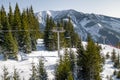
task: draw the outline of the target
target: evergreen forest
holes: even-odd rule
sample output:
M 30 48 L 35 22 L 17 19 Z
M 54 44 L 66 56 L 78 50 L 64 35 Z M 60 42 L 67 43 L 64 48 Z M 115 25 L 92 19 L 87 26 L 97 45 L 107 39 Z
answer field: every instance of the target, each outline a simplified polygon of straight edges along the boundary
M 20 51 L 27 54 L 31 52 L 32 51 L 36 50 L 36 40 L 41 37 L 40 29 L 39 27 L 39 23 L 37 19 L 34 15 L 33 9 L 32 6 L 29 8 L 25 9 L 22 11 L 21 12 L 17 3 L 13 12 L 11 5 L 9 5 L 9 10 L 8 14 L 5 10 L 4 6 L 1 6 L 0 11 L 0 51 L 4 56 L 5 60 L 7 60 L 9 58 L 16 59 L 17 61 L 17 55 L 19 51 Z

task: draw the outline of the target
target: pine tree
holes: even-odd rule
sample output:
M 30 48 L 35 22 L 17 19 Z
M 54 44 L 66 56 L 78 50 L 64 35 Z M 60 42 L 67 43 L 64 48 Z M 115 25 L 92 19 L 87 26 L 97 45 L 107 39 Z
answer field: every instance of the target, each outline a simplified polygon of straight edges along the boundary
M 103 66 L 105 63 L 105 57 L 103 56 L 101 56 L 102 64 Z
M 74 39 L 74 34 L 75 34 L 72 23 L 71 22 L 70 16 L 69 18 L 68 25 L 70 33 L 71 39 Z M 71 40 L 71 47 L 75 46 L 74 45 L 74 41 L 75 42 L 77 41 Z
M 32 61 L 32 70 L 31 68 L 32 73 L 30 79 L 28 80 L 37 80 L 37 70 L 34 63 Z
M 116 69 L 115 71 L 114 69 L 113 75 L 115 76 L 117 73 Z
M 106 54 L 106 59 L 109 59 L 110 57 L 109 53 Z
M 67 80 L 74 80 L 72 73 L 70 72 L 68 76 Z
M 14 16 L 12 10 L 11 5 L 9 5 L 9 10 L 8 17 L 8 21 L 11 27 L 15 26 L 13 25 L 14 23 Z
M 14 14 L 14 21 L 13 19 L 14 22 L 12 28 L 12 30 L 15 30 L 15 32 L 12 32 L 14 37 L 15 37 L 17 41 L 19 46 L 19 51 L 21 47 L 22 40 L 21 40 L 23 35 L 22 34 L 21 30 L 20 32 L 21 28 L 21 13 L 18 5 L 17 2 L 15 7 Z
M 113 80 L 112 77 L 112 75 L 111 75 L 109 80 Z
M 66 45 L 67 43 L 66 47 L 72 47 L 72 43 L 71 45 L 72 39 L 71 41 L 72 37 L 71 39 L 71 33 L 70 26 L 71 28 L 70 20 L 69 18 L 69 22 L 64 22 L 64 24 L 65 34 L 64 34 L 66 38 L 65 39 Z M 68 38 L 67 39 L 67 37 L 68 37 Z
M 74 28 L 71 21 L 70 16 L 68 22 L 64 22 L 65 36 L 66 37 L 65 41 L 67 45 L 67 47 L 76 47 L 77 46 L 77 42 L 78 38 L 79 38 L 77 33 L 75 33 Z M 69 38 L 70 39 L 67 38 L 68 36 Z M 74 40 L 73 41 L 73 39 L 74 39 Z
M 0 25 L 1 23 L 1 7 L 0 9 Z
M 8 33 L 6 33 L 5 38 L 4 47 L 5 51 L 4 54 L 6 55 L 7 53 L 8 58 L 13 58 L 17 60 L 17 58 L 18 48 L 14 39 L 13 38 L 11 33 L 6 34 Z
M 116 59 L 116 53 L 114 49 L 113 50 L 111 54 L 113 55 L 111 55 L 111 59 L 114 63 Z
M 12 30 L 13 26 L 14 26 L 14 15 L 12 11 L 12 8 L 11 5 L 9 4 L 8 22 L 9 22 L 10 29 Z M 12 42 L 13 45 L 13 51 L 12 52 L 15 54 L 14 56 L 17 58 L 16 54 L 17 55 L 18 52 L 18 44 L 16 39 L 16 37 L 13 36 L 14 34 L 13 33 L 15 33 L 13 31 L 9 33 L 10 33 L 13 39 L 11 42 Z M 13 42 L 12 42 L 13 41 Z
M 7 17 L 6 12 L 3 5 L 2 4 L 1 10 L 1 14 L 0 12 L 1 16 L 1 31 L 2 29 L 1 34 L 1 46 L 3 50 L 1 51 L 5 53 L 3 53 L 6 61 L 7 59 L 8 58 L 6 52 L 5 54 L 6 48 L 4 45 L 5 40 L 4 36 L 5 38 L 5 32 L 2 31 L 7 30 L 6 25 L 7 18 L 6 15 Z
M 3 41 L 4 54 L 6 58 L 4 59 L 7 59 L 6 55 L 7 56 L 9 57 L 7 58 L 12 58 L 17 59 L 17 57 L 18 49 L 16 40 L 14 39 L 12 35 L 10 26 L 8 22 L 7 18 L 5 18 L 6 20 L 5 24 L 6 24 L 3 28 L 4 31 L 5 29 L 4 34 L 4 43 Z
M 81 42 L 81 39 L 79 39 L 77 43 L 78 44 L 76 50 L 77 48 L 77 76 L 78 80 L 81 80 L 82 78 L 86 78 L 85 77 L 87 70 L 85 66 L 86 66 L 86 63 L 85 63 L 87 60 L 87 58 L 85 54 L 85 51 Z
M 49 16 L 47 14 L 46 22 L 46 26 L 44 32 L 44 43 L 47 50 L 48 50 L 48 44 L 49 32 Z
M 2 4 L 1 11 L 1 25 L 3 26 L 7 25 L 5 24 L 6 20 L 6 16 L 7 18 L 6 12 L 3 5 Z
M 92 41 L 91 37 L 89 35 L 88 38 L 88 43 L 86 49 L 86 53 L 87 59 L 86 66 L 85 66 L 87 70 L 87 74 L 85 75 L 87 75 L 86 79 L 89 80 L 90 79 L 97 80 L 101 80 L 100 73 L 102 69 L 100 68 L 102 68 L 101 64 L 102 64 L 100 53 L 100 47 Z
M 4 65 L 3 70 L 2 80 L 10 80 L 10 76 L 8 76 L 9 74 L 8 70 Z
M 80 37 L 77 33 L 74 33 L 74 35 L 72 39 L 70 40 L 75 41 L 73 43 L 74 46 L 72 46 L 76 48 L 78 44 L 77 42 L 79 41 Z M 73 40 L 73 39 L 74 39 L 75 40 Z
M 25 10 L 24 10 L 22 14 L 22 24 L 21 22 L 23 32 L 22 33 L 22 38 L 21 49 L 22 49 L 24 53 L 30 53 L 32 49 L 31 46 L 31 41 L 29 27 L 28 27 L 27 14 Z
M 32 50 L 36 50 L 36 44 L 37 44 L 36 40 L 41 37 L 41 31 L 40 33 L 39 23 L 35 16 L 34 15 L 33 9 L 32 6 L 28 9 L 27 10 L 27 14 L 28 24 L 30 31 L 31 44 Z
M 54 37 L 54 40 L 53 38 L 53 34 L 54 34 L 52 31 L 53 27 L 55 27 L 54 21 L 51 19 L 53 18 L 51 18 L 47 15 L 46 21 L 46 25 L 44 33 L 44 41 L 46 49 L 52 51 L 50 50 L 55 50 L 52 48 L 56 48 L 55 45 L 56 47 L 56 43 L 53 43 L 57 40 L 55 39 L 57 37 Z M 54 44 L 54 45 L 53 46 L 53 44 Z
M 120 68 L 120 62 L 119 53 L 114 63 L 114 67 L 116 68 Z
M 120 79 L 120 71 L 118 71 L 117 76 L 118 79 Z
M 118 42 L 116 46 L 120 49 L 120 42 Z
M 44 64 L 41 58 L 39 61 L 39 63 L 37 67 L 37 74 L 38 80 L 47 80 L 47 73 L 44 67 Z
M 65 52 L 63 53 L 65 53 L 63 58 L 61 57 L 60 61 L 56 69 L 55 74 L 55 79 L 58 80 L 64 80 L 68 79 L 69 73 L 71 72 L 70 65 L 70 58 L 68 54 L 68 51 L 66 49 Z
M 3 36 L 3 32 L 2 31 L 0 31 L 0 48 L 2 48 L 3 42 L 4 42 L 4 36 Z M 2 28 L 3 26 L 1 25 L 1 22 L 0 22 L 0 30 L 2 30 Z M 3 50 L 1 49 L 1 50 Z M 1 52 L 3 52 L 1 51 Z
M 20 80 L 19 73 L 18 73 L 16 68 L 14 68 L 13 79 L 14 80 Z
M 2 30 L 0 33 L 0 44 L 2 48 L 3 46 L 4 42 L 3 44 L 4 40 L 4 34 L 3 30 L 5 30 L 3 28 L 6 24 L 6 12 L 3 5 L 2 4 L 0 11 L 0 30 Z M 3 48 L 2 50 L 1 48 L 2 52 L 4 52 Z
M 70 66 L 72 74 L 74 74 L 75 61 L 75 55 L 73 54 L 75 54 L 73 50 L 71 48 L 69 52 L 70 60 Z
M 88 41 L 87 39 L 88 43 L 86 47 L 86 50 L 84 50 L 84 47 L 83 49 L 80 39 L 77 46 L 77 55 L 78 53 L 77 60 L 78 60 L 77 63 L 78 69 L 77 67 L 78 73 L 77 72 L 78 76 L 78 80 L 84 79 L 85 80 L 101 80 L 100 73 L 102 69 L 102 60 L 100 54 L 100 47 L 92 41 L 91 37 L 88 37 Z

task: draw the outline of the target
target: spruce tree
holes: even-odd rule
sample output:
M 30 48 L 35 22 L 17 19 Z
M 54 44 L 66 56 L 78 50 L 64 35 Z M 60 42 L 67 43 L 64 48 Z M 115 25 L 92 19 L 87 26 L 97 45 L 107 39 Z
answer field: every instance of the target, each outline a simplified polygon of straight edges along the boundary
M 7 18 L 6 12 L 3 5 L 2 4 L 1 11 L 1 25 L 3 26 L 7 25 L 5 24 L 6 20 L 6 16 Z
M 4 54 L 6 55 L 7 53 L 8 58 L 13 58 L 17 60 L 17 58 L 18 48 L 14 39 L 13 38 L 11 33 L 6 33 L 5 38 L 4 47 L 5 51 Z
M 68 25 L 70 33 L 71 40 L 72 39 L 74 39 L 74 34 L 75 34 L 72 23 L 71 22 L 70 16 L 69 18 Z M 71 47 L 73 47 L 74 46 L 74 42 L 77 42 L 73 40 L 69 41 L 71 42 Z
M 120 62 L 119 53 L 114 63 L 114 67 L 116 68 L 120 68 Z
M 53 44 L 54 40 L 53 39 L 53 34 L 52 30 L 55 25 L 54 26 L 54 21 L 51 19 L 53 18 L 51 18 L 47 15 L 46 21 L 46 25 L 44 33 L 44 41 L 46 49 L 52 51 L 50 50 L 55 50 L 52 48 L 56 48 L 54 47 L 55 45 L 53 47 L 54 42 Z
M 46 26 L 44 32 L 44 43 L 47 50 L 48 50 L 48 43 L 49 31 L 48 32 L 49 28 L 49 24 L 48 26 L 49 22 L 49 16 L 47 14 L 46 22 Z
M 111 55 L 111 59 L 114 63 L 116 59 L 116 53 L 114 49 L 113 50 L 111 54 L 113 55 Z
M 18 73 L 16 68 L 14 68 L 13 79 L 14 80 L 20 80 L 20 78 L 19 73 Z
M 67 45 L 67 47 L 76 47 L 77 46 L 77 42 L 78 38 L 79 38 L 77 33 L 75 33 L 74 28 L 72 24 L 72 21 L 69 16 L 69 20 L 66 22 L 64 22 L 65 36 L 66 40 L 65 38 L 65 41 Z M 68 36 L 69 38 L 70 39 L 67 38 Z M 74 39 L 74 40 L 73 41 L 73 39 Z
M 11 29 L 14 25 L 13 26 L 14 22 L 14 15 L 12 11 L 11 5 L 9 5 L 9 10 L 8 17 L 8 21 L 11 27 Z
M 62 56 L 60 60 L 60 61 L 56 69 L 55 74 L 55 79 L 58 80 L 64 80 L 68 79 L 69 73 L 71 72 L 70 65 L 70 58 L 68 54 L 68 51 L 66 49 L 65 52 L 63 53 L 65 53 L 62 59 Z
M 90 36 L 88 36 L 88 43 L 86 49 L 87 62 L 86 63 L 87 74 L 85 75 L 87 75 L 86 78 L 87 80 L 91 79 L 96 80 L 101 80 L 100 73 L 102 69 L 100 68 L 102 68 L 101 63 L 102 63 L 100 53 L 100 47 L 96 44 L 94 43 Z
M 77 76 L 78 80 L 82 80 L 80 79 L 85 78 L 85 77 L 87 71 L 85 65 L 86 67 L 86 63 L 87 59 L 85 53 L 85 51 L 82 44 L 81 39 L 79 39 L 77 43 L 78 44 L 76 50 L 77 48 Z
M 2 78 L 2 80 L 10 80 L 10 78 L 8 70 L 4 65 L 3 69 L 2 73 L 3 71 L 3 75 L 1 76 Z
M 68 76 L 67 80 L 74 80 L 72 73 L 70 72 Z
M 22 38 L 21 49 L 22 49 L 24 53 L 30 53 L 32 49 L 31 48 L 31 41 L 29 27 L 28 27 L 27 14 L 25 10 L 24 10 L 22 14 L 22 24 L 21 22 L 23 32 L 22 33 Z
M 120 79 L 120 71 L 118 71 L 117 76 L 118 79 Z
M 39 63 L 37 67 L 37 76 L 38 80 L 47 80 L 47 73 L 44 67 L 44 64 L 41 58 L 39 61 Z
M 8 22 L 7 18 L 5 18 L 6 20 L 5 24 L 7 24 L 3 27 L 4 33 L 4 44 L 3 42 L 4 46 L 3 44 L 5 58 L 7 59 L 6 55 L 7 56 L 9 57 L 7 58 L 12 58 L 17 59 L 17 57 L 18 49 L 16 40 L 14 39 L 12 35 L 10 26 Z
M 32 66 L 31 73 L 32 71 L 30 79 L 28 80 L 37 80 L 37 70 L 34 63 L 32 61 Z
M 1 6 L 0 8 L 0 25 L 1 23 Z
M 88 42 L 86 46 L 86 50 L 84 50 L 84 47 L 83 49 L 80 39 L 77 46 L 77 55 L 78 53 L 77 58 L 77 63 L 78 69 L 77 67 L 78 73 L 77 72 L 78 75 L 78 80 L 84 79 L 85 80 L 101 80 L 100 73 L 102 69 L 101 70 L 102 66 L 102 60 L 100 54 L 100 49 L 99 45 L 95 44 L 91 38 L 92 37 L 88 37 L 88 41 L 87 39 Z
M 110 57 L 109 53 L 106 54 L 106 59 L 109 59 Z
M 114 69 L 113 75 L 115 76 L 117 73 L 116 69 L 115 71 Z
M 116 47 L 120 49 L 120 41 L 119 41 L 116 46 L 118 46 Z
M 1 31 L 0 31 L 0 46 L 2 48 L 2 45 L 3 45 L 3 41 L 4 41 L 4 36 L 3 36 L 2 28 L 3 26 L 1 25 L 1 22 L 0 22 L 0 29 Z M 2 50 L 2 49 L 1 49 Z M 2 51 L 1 51 L 2 52 Z
M 71 49 L 69 50 L 70 62 L 70 66 L 72 74 L 74 74 L 75 64 L 75 55 L 73 54 L 75 54 L 73 50 Z
M 20 50 L 22 43 L 22 39 L 21 41 L 22 38 L 21 37 L 23 36 L 21 30 L 20 32 L 21 28 L 21 13 L 18 5 L 17 2 L 15 7 L 14 14 L 14 21 L 13 19 L 14 23 L 12 27 L 13 28 L 11 29 L 16 31 L 12 32 L 14 37 L 15 37 L 17 41 L 19 46 L 19 50 Z
M 32 50 L 36 50 L 36 44 L 37 44 L 36 40 L 41 37 L 41 31 L 40 33 L 39 23 L 35 16 L 34 15 L 33 9 L 32 6 L 28 9 L 27 10 L 27 14 L 28 24 L 30 31 L 31 44 Z
M 0 39 L 2 48 L 4 44 L 5 43 L 3 43 L 5 39 L 4 38 L 4 34 L 6 33 L 2 32 L 5 30 L 3 29 L 5 25 L 6 27 L 6 21 L 7 17 L 6 12 L 3 5 L 2 4 L 0 11 L 0 20 L 1 32 L 0 31 L 1 35 L 0 37 L 1 41 Z M 3 51 L 4 51 L 4 50 L 3 49 Z

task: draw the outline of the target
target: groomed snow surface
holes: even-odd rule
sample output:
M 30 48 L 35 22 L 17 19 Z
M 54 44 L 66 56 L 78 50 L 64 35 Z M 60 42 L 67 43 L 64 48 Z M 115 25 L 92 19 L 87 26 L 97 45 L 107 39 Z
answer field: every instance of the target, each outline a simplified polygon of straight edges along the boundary
M 24 77 L 25 80 L 29 80 L 31 72 L 31 66 L 34 61 L 35 65 L 39 64 L 38 63 L 38 60 L 41 58 L 45 59 L 44 60 L 45 67 L 47 71 L 48 75 L 48 80 L 54 80 L 54 70 L 56 65 L 58 61 L 59 60 L 57 51 L 46 51 L 44 47 L 43 40 L 44 39 L 39 39 L 37 40 L 38 44 L 37 47 L 37 51 L 32 51 L 32 53 L 28 54 L 26 54 L 19 52 L 18 59 L 18 61 L 13 60 L 9 60 L 5 61 L 4 62 L 3 57 L 4 56 L 0 55 L 0 80 L 1 80 L 1 75 L 3 74 L 3 70 L 2 72 L 4 66 L 6 66 L 8 68 L 9 74 L 9 75 L 13 75 L 14 68 L 17 68 L 18 73 L 19 72 L 21 80 L 23 80 Z M 103 67 L 103 72 L 101 73 L 102 77 L 102 80 L 109 80 L 105 77 L 110 76 L 113 74 L 113 73 L 115 69 L 113 66 L 113 64 L 110 59 L 108 59 L 105 61 L 105 65 Z M 116 53 L 120 53 L 120 49 L 118 49 L 114 47 L 112 47 L 108 45 L 102 45 L 101 43 L 102 49 L 101 54 L 105 56 L 107 52 L 108 54 L 108 51 L 111 55 L 112 50 L 115 49 Z M 114 77 L 111 77 L 115 80 L 119 80 Z M 85 41 L 84 43 L 83 41 L 83 45 L 86 45 Z M 61 52 L 62 54 L 64 50 L 61 50 Z

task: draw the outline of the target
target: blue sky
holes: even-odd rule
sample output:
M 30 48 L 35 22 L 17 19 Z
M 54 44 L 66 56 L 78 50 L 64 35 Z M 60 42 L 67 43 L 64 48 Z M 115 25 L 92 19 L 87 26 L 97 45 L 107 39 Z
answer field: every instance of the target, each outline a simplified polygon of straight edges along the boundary
M 3 5 L 4 5 L 5 8 L 8 12 L 8 7 L 10 2 L 13 8 L 14 8 L 16 2 L 18 3 L 21 10 L 30 6 L 31 5 L 33 6 L 34 12 L 37 12 L 47 10 L 63 10 L 70 9 L 74 9 L 80 12 L 89 13 L 93 13 L 106 15 L 115 17 L 119 17 L 120 19 L 120 0 L 0 0 L 0 6 Z

